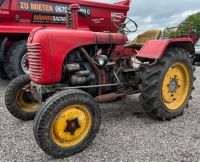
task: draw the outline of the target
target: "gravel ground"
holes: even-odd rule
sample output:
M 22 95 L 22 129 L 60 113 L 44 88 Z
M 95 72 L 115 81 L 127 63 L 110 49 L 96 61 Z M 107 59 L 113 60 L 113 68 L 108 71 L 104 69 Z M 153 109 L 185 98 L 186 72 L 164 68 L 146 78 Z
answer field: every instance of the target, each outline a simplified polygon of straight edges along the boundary
M 180 117 L 171 121 L 161 122 L 152 120 L 142 112 L 141 105 L 138 100 L 137 96 L 130 96 L 120 101 L 113 103 L 101 105 L 102 113 L 102 123 L 98 134 L 92 145 L 82 152 L 64 160 L 67 161 L 83 161 L 87 162 L 102 161 L 137 161 L 143 162 L 147 161 L 160 162 L 164 161 L 193 162 L 200 162 L 200 106 L 199 108 L 200 100 L 200 75 L 200 67 L 197 67 L 196 73 L 197 79 L 195 83 L 196 89 L 193 94 L 193 99 L 190 103 L 183 116 Z M 9 161 L 64 161 L 62 160 L 56 160 L 48 156 L 43 152 L 40 149 L 37 145 L 34 139 L 32 130 L 33 122 L 23 122 L 16 119 L 9 114 L 4 104 L 4 95 L 5 89 L 8 84 L 8 81 L 0 80 L 0 147 L 1 145 L 0 154 L 0 161 L 4 162 Z

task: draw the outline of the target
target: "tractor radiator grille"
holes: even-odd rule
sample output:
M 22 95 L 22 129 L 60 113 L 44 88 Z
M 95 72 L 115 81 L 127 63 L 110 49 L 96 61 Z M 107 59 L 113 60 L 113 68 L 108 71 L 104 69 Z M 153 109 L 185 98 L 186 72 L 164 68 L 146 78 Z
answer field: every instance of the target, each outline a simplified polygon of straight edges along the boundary
M 42 79 L 42 62 L 41 51 L 42 53 L 41 49 L 40 44 L 28 44 L 28 55 L 29 65 L 30 77 L 35 79 L 37 80 Z

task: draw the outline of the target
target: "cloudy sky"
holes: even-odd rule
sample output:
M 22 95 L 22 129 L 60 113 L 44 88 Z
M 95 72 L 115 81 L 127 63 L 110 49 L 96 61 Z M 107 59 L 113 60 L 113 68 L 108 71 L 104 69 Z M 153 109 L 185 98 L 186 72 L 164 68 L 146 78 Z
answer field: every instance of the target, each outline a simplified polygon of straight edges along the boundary
M 179 24 L 181 22 L 189 15 L 198 12 L 200 12 L 200 0 L 132 0 L 131 7 L 129 13 L 129 17 L 133 18 L 138 24 L 139 26 L 139 30 L 138 28 L 137 34 L 149 29 L 155 29 L 160 28 L 162 29 L 166 27 L 175 26 Z M 100 0 L 96 0 L 94 1 L 109 2 L 118 2 L 121 0 L 105 0 L 107 1 Z

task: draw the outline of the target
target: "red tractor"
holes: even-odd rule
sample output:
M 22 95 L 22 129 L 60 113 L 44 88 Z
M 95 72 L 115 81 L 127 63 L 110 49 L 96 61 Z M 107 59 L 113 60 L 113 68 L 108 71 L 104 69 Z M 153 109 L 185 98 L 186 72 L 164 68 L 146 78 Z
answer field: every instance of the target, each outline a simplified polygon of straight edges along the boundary
M 44 26 L 60 28 L 66 28 L 66 14 L 69 9 L 69 5 L 75 1 L 69 0 L 35 0 L 0 0 L 0 20 L 1 18 L 0 25 L 0 75 L 1 77 L 13 79 L 14 78 L 25 73 L 29 73 L 28 70 L 27 47 L 26 45 L 28 37 L 30 33 L 35 27 Z M 80 10 L 89 16 L 91 11 L 91 8 L 87 6 L 87 3 L 81 2 L 81 8 Z
M 48 154 L 57 158 L 70 156 L 83 150 L 92 142 L 99 129 L 101 118 L 100 110 L 97 103 L 113 101 L 124 96 L 140 93 L 140 100 L 146 113 L 154 119 L 169 120 L 183 114 L 184 110 L 187 106 L 193 89 L 194 73 L 191 56 L 195 53 L 193 35 L 168 39 L 160 39 L 161 31 L 157 30 L 151 30 L 139 35 L 134 41 L 128 42 L 127 34 L 136 31 L 138 25 L 131 19 L 126 17 L 129 6 L 130 0 L 128 0 L 114 4 L 108 4 L 89 1 L 77 1 L 70 6 L 70 10 L 67 14 L 67 29 L 59 29 L 43 27 L 37 28 L 32 31 L 28 40 L 28 55 L 30 75 L 23 75 L 13 80 L 9 85 L 6 91 L 5 97 L 5 101 L 7 108 L 12 115 L 22 120 L 29 120 L 35 117 L 34 128 L 34 135 L 37 142 L 41 149 Z M 88 6 L 92 9 L 89 15 L 80 10 L 80 5 Z M 134 24 L 136 29 L 132 29 Z M 131 30 L 128 25 L 132 26 Z

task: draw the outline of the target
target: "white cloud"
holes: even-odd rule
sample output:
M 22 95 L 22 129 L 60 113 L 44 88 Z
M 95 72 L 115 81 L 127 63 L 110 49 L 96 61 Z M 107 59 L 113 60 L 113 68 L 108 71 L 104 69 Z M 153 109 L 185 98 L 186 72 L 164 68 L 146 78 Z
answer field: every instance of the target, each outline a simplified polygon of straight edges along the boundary
M 152 21 L 152 18 L 153 17 L 149 16 L 145 18 L 144 21 L 144 22 L 149 23 Z
M 199 10 L 190 10 L 186 11 L 181 14 L 183 18 L 184 16 L 184 18 L 192 14 L 199 12 Z

